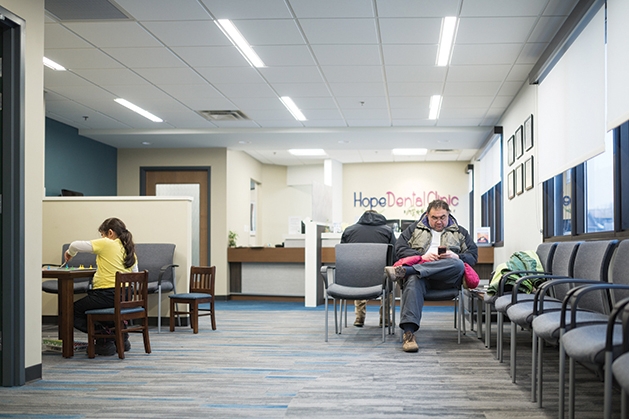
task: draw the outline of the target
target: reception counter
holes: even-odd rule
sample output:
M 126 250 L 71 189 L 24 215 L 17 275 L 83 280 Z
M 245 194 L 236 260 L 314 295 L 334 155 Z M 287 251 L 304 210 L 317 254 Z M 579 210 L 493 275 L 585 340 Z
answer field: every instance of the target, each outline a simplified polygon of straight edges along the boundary
M 304 248 L 241 247 L 228 249 L 228 258 L 230 274 L 230 295 L 292 297 L 304 297 L 304 283 L 305 273 L 304 269 L 305 255 Z M 478 263 L 475 268 L 481 278 L 488 278 L 490 273 L 493 269 L 493 247 L 480 247 Z M 335 260 L 334 247 L 323 247 L 321 251 L 321 264 L 333 264 Z

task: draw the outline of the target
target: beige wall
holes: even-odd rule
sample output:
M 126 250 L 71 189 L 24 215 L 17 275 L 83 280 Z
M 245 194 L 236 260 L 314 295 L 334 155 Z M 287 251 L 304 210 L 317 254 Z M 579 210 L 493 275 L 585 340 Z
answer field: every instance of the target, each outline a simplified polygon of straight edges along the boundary
M 257 229 L 255 236 L 250 235 L 250 209 L 251 197 L 250 184 L 252 179 L 258 183 L 262 183 L 262 164 L 244 152 L 229 150 L 227 152 L 227 181 L 228 185 L 226 193 L 227 198 L 225 202 L 227 206 L 226 230 L 224 232 L 222 241 L 217 243 L 225 247 L 227 246 L 227 239 L 228 231 L 233 231 L 238 234 L 237 243 L 238 246 L 250 246 L 262 244 L 264 226 L 260 222 L 258 218 Z M 258 217 L 259 217 L 260 207 L 263 203 L 263 199 L 260 195 L 257 204 Z
M 63 198 L 45 198 L 43 204 L 43 262 L 48 263 L 60 263 L 62 245 L 77 240 L 91 240 L 99 237 L 97 230 L 102 221 L 111 217 L 121 218 L 131 232 L 135 243 L 172 243 L 176 245 L 174 259 L 174 263 L 180 266 L 176 270 L 176 284 L 178 292 L 185 292 L 188 288 L 189 269 L 191 258 L 191 201 L 186 198 L 169 198 L 159 199 L 151 197 L 119 198 L 105 197 L 79 197 L 73 198 L 65 197 Z M 43 293 L 43 315 L 57 315 L 57 296 Z M 149 301 L 150 307 L 149 316 L 157 316 L 157 295 L 151 295 Z M 169 299 L 165 294 L 162 299 L 162 316 L 168 316 Z
M 118 149 L 118 196 L 138 196 L 140 191 L 140 167 L 149 167 L 196 166 L 211 167 L 210 238 L 210 261 L 217 269 L 216 295 L 220 296 L 228 294 L 227 237 L 227 213 L 232 209 L 227 199 L 227 191 L 231 184 L 227 177 L 227 149 L 208 148 L 204 149 Z
M 25 196 L 25 249 L 27 253 L 25 259 L 25 367 L 29 367 L 41 364 L 41 259 L 41 227 L 44 168 L 44 146 L 45 118 L 43 94 L 43 67 L 42 63 L 44 43 L 44 0 L 0 0 L 0 6 L 26 21 L 25 42 L 25 146 L 24 152 L 25 160 L 24 180 Z

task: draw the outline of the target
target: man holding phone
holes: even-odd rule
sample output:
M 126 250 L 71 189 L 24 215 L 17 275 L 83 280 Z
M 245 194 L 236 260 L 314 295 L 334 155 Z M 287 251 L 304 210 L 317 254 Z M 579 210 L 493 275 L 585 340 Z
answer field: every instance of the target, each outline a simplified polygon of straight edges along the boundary
M 447 289 L 461 286 L 466 263 L 471 266 L 476 263 L 478 256 L 477 247 L 467 230 L 460 226 L 450 212 L 448 203 L 442 200 L 435 200 L 430 202 L 426 211 L 418 220 L 403 231 L 396 243 L 395 252 L 398 259 L 408 258 L 415 261 L 412 265 L 391 267 L 384 268 L 391 280 L 401 281 L 404 302 L 401 313 L 400 326 L 404 332 L 402 349 L 406 352 L 418 352 L 418 347 L 414 334 L 419 329 L 424 303 L 424 297 L 427 289 Z M 420 263 L 415 262 L 420 259 Z

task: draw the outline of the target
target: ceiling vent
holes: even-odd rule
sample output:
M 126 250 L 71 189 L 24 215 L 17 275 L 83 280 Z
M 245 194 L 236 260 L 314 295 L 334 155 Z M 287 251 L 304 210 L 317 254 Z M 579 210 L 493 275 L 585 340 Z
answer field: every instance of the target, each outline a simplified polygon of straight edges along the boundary
M 122 12 L 119 8 L 107 0 L 45 0 L 45 10 L 57 19 L 61 21 L 90 20 L 129 20 L 129 17 Z
M 458 150 L 450 149 L 434 149 L 429 151 L 432 153 L 437 154 L 456 153 L 458 152 Z
M 197 112 L 205 118 L 211 121 L 236 121 L 249 120 L 249 118 L 242 112 L 238 110 L 205 110 Z

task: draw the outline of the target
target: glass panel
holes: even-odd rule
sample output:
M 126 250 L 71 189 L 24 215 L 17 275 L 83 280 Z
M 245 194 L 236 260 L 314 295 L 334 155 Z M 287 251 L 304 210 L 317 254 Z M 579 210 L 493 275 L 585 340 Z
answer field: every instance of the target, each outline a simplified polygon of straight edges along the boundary
M 613 130 L 607 133 L 605 141 L 605 152 L 591 159 L 586 162 L 586 232 L 612 231 L 614 227 L 613 212 L 613 182 L 610 181 L 613 179 Z
M 569 170 L 555 177 L 555 230 L 556 228 L 555 235 L 570 235 L 572 230 L 571 221 L 572 207 L 571 170 Z
M 199 264 L 200 211 L 200 184 L 156 184 L 156 196 L 189 196 L 193 198 L 192 203 L 192 266 L 198 266 Z

